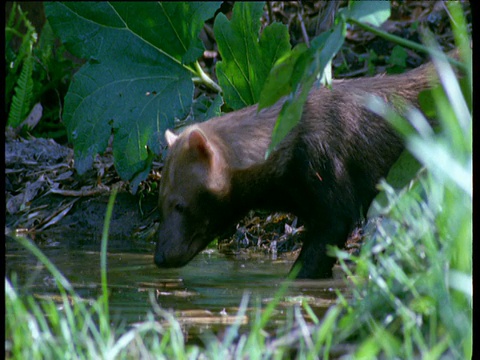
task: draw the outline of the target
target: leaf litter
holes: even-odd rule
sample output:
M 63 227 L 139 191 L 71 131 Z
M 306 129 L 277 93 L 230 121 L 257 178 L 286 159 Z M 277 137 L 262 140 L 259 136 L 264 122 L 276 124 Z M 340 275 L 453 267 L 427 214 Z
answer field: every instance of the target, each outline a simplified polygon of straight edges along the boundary
M 102 155 L 97 155 L 92 169 L 82 176 L 75 175 L 73 150 L 50 139 L 36 138 L 18 138 L 14 131 L 7 129 L 5 135 L 5 179 L 6 233 L 28 233 L 33 237 L 53 228 L 61 233 L 73 230 L 72 223 L 79 219 L 83 219 L 84 229 L 77 225 L 75 231 L 76 235 L 95 232 L 100 236 L 106 207 L 106 200 L 114 187 L 128 194 L 128 184 L 120 179 L 114 169 L 111 148 Z M 152 225 L 153 221 L 142 221 L 142 216 L 133 217 L 131 225 L 122 227 L 122 221 L 117 221 L 120 225 L 118 230 L 122 235 L 130 237 L 136 227 Z M 116 205 L 122 210 L 130 213 L 139 212 L 130 196 L 119 200 Z M 150 199 L 146 212 L 151 215 L 155 201 Z M 78 213 L 70 221 L 67 215 Z M 98 205 L 88 209 L 92 202 Z M 156 178 L 154 172 L 150 179 Z

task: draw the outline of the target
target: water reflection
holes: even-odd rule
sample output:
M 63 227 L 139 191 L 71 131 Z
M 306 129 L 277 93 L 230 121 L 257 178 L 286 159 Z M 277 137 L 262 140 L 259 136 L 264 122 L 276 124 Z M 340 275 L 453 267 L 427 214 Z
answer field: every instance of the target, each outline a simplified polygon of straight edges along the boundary
M 113 321 L 120 321 L 129 324 L 144 320 L 146 315 L 152 308 L 150 292 L 162 309 L 173 310 L 179 319 L 190 326 L 207 327 L 213 323 L 225 324 L 234 320 L 230 317 L 236 314 L 243 295 L 247 292 L 250 297 L 250 305 L 271 301 L 291 267 L 293 261 L 278 257 L 274 261 L 268 255 L 247 258 L 223 255 L 214 250 L 208 250 L 200 254 L 188 265 L 179 269 L 159 269 L 153 265 L 152 252 L 147 246 L 141 251 L 130 242 L 127 246 L 120 246 L 126 240 L 116 241 L 112 239 L 109 243 L 109 251 L 107 255 L 110 306 Z M 96 299 L 101 293 L 100 278 L 100 244 L 83 241 L 79 243 L 70 239 L 66 244 L 61 241 L 47 241 L 41 246 L 42 250 L 72 284 L 81 297 L 87 299 Z M 57 294 L 55 281 L 34 256 L 24 249 L 12 238 L 6 237 L 6 275 L 10 278 L 15 272 L 19 291 L 33 293 L 38 297 Z M 307 300 L 316 313 L 321 316 L 335 298 L 335 290 L 345 286 L 341 280 L 295 280 L 280 305 L 285 308 Z

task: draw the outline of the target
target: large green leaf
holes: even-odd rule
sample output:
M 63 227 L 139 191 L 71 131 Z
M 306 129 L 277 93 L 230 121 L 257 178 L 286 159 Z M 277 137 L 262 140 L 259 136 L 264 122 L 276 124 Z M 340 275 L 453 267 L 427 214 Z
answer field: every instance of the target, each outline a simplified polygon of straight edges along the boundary
M 204 21 L 212 17 L 222 2 L 133 2 L 129 3 L 123 2 L 113 2 L 112 4 L 120 17 L 124 20 L 128 27 L 131 31 L 156 48 L 177 59 L 186 64 L 194 63 L 203 53 L 204 47 L 198 36 L 204 24 Z
M 225 102 L 233 109 L 239 109 L 259 102 L 260 93 L 268 74 L 276 61 L 290 50 L 289 37 L 286 26 L 279 23 L 274 23 L 266 27 L 259 38 L 260 20 L 263 10 L 264 2 L 237 2 L 234 7 L 232 17 L 230 21 L 223 14 L 219 14 L 215 21 L 214 30 L 218 47 L 222 60 L 216 64 L 216 71 L 219 83 L 223 90 Z
M 262 91 L 261 92 L 259 102 L 259 109 L 265 108 L 273 105 L 282 97 L 288 95 L 295 90 L 303 73 L 303 69 L 298 71 L 299 66 L 309 60 L 312 61 L 311 52 L 304 43 L 300 43 L 290 52 L 278 60 L 272 69 L 266 80 Z
M 285 87 L 285 83 L 289 83 L 289 87 L 293 89 L 294 94 L 285 101 L 275 125 L 272 135 L 272 139 L 266 154 L 267 157 L 270 153 L 281 141 L 300 121 L 303 110 L 308 94 L 318 75 L 322 75 L 325 71 L 326 67 L 333 57 L 340 49 L 344 41 L 346 30 L 346 23 L 341 19 L 331 32 L 325 32 L 313 40 L 309 49 L 300 48 L 297 52 L 292 51 L 289 57 L 284 62 L 280 61 L 276 64 L 269 77 L 266 84 L 271 88 L 278 87 L 276 88 Z M 262 91 L 262 106 L 277 100 L 271 95 L 265 96 L 263 92 L 268 92 L 269 88 L 267 88 Z M 286 79 L 276 75 L 279 67 L 284 67 L 288 70 Z M 275 96 L 283 96 L 282 91 L 276 91 Z
M 420 191 L 422 188 L 417 186 L 417 182 L 414 178 L 421 168 L 420 164 L 408 151 L 404 151 L 389 171 L 386 181 L 395 191 L 399 193 L 408 189 L 411 191 Z M 381 191 L 375 198 L 368 211 L 368 217 L 381 216 L 381 211 L 388 203 L 388 198 L 385 192 Z M 410 187 L 406 186 L 410 184 Z
M 173 126 L 176 119 L 183 119 L 191 112 L 193 92 L 192 70 L 184 65 L 194 62 L 201 54 L 203 50 L 198 34 L 205 20 L 212 17 L 220 3 L 152 3 L 102 2 L 98 3 L 84 2 L 52 2 L 45 5 L 46 14 L 53 29 L 71 53 L 88 61 L 75 75 L 65 99 L 63 119 L 67 127 L 69 138 L 74 145 L 76 169 L 82 174 L 91 167 L 94 155 L 105 150 L 110 134 L 114 134 L 113 149 L 116 169 L 123 179 L 136 179 L 133 187 L 146 177 L 153 157 L 152 152 L 159 155 L 164 131 Z
M 339 13 L 344 15 L 347 19 L 353 19 L 357 21 L 379 27 L 390 17 L 390 1 L 377 0 L 371 1 L 361 1 L 358 0 L 350 2 L 348 8 L 342 9 Z

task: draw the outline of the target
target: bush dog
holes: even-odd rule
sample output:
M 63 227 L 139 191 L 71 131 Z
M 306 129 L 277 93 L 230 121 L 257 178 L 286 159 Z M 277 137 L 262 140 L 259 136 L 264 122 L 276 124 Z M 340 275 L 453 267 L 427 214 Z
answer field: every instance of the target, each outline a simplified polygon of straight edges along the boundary
M 290 212 L 298 216 L 305 225 L 306 231 L 303 237 L 303 247 L 296 261 L 301 264 L 300 278 L 330 278 L 335 259 L 326 255 L 326 245 L 343 246 L 350 232 L 367 211 L 377 192 L 376 185 L 385 176 L 404 148 L 402 140 L 386 121 L 365 108 L 362 96 L 370 92 L 394 104 L 399 97 L 416 106 L 419 92 L 431 86 L 432 65 L 427 64 L 403 74 L 334 81 L 331 89 L 313 87 L 306 102 L 300 122 L 265 160 L 266 149 L 269 145 L 273 128 L 283 102 L 257 112 L 257 106 L 252 106 L 188 127 L 179 136 L 167 130 L 165 135 L 169 148 L 162 174 L 159 193 L 160 223 L 154 258 L 158 267 L 179 267 L 186 264 L 216 237 L 223 235 L 251 209 L 261 209 Z

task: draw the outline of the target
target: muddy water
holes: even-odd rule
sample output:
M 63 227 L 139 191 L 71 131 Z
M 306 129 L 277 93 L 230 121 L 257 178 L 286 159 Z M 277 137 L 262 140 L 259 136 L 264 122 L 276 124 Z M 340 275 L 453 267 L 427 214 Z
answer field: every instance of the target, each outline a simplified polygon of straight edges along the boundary
M 200 254 L 188 265 L 179 269 L 159 269 L 154 266 L 151 249 L 147 246 L 142 248 L 128 240 L 120 240 L 110 239 L 108 246 L 108 283 L 110 294 L 110 306 L 112 320 L 132 324 L 145 319 L 147 313 L 152 310 L 151 297 L 164 309 L 173 310 L 190 334 L 196 334 L 206 328 L 221 327 L 234 320 L 243 295 L 248 292 L 250 299 L 249 306 L 254 306 L 259 301 L 265 304 L 275 295 L 294 261 L 280 258 L 273 259 L 269 255 L 227 256 L 220 254 L 215 250 L 207 250 Z M 89 239 L 70 239 L 58 241 L 52 240 L 44 241 L 40 248 L 72 284 L 79 295 L 86 299 L 95 299 L 101 294 L 100 275 L 100 243 Z M 6 275 L 10 280 L 15 272 L 20 291 L 32 293 L 39 297 L 47 297 L 58 294 L 53 278 L 32 254 L 26 250 L 12 238 L 6 237 Z M 303 300 L 307 300 L 317 315 L 321 317 L 335 298 L 335 289 L 343 288 L 344 284 L 341 280 L 309 281 L 296 280 L 288 291 L 279 307 L 278 318 L 285 317 L 284 313 L 286 309 Z

